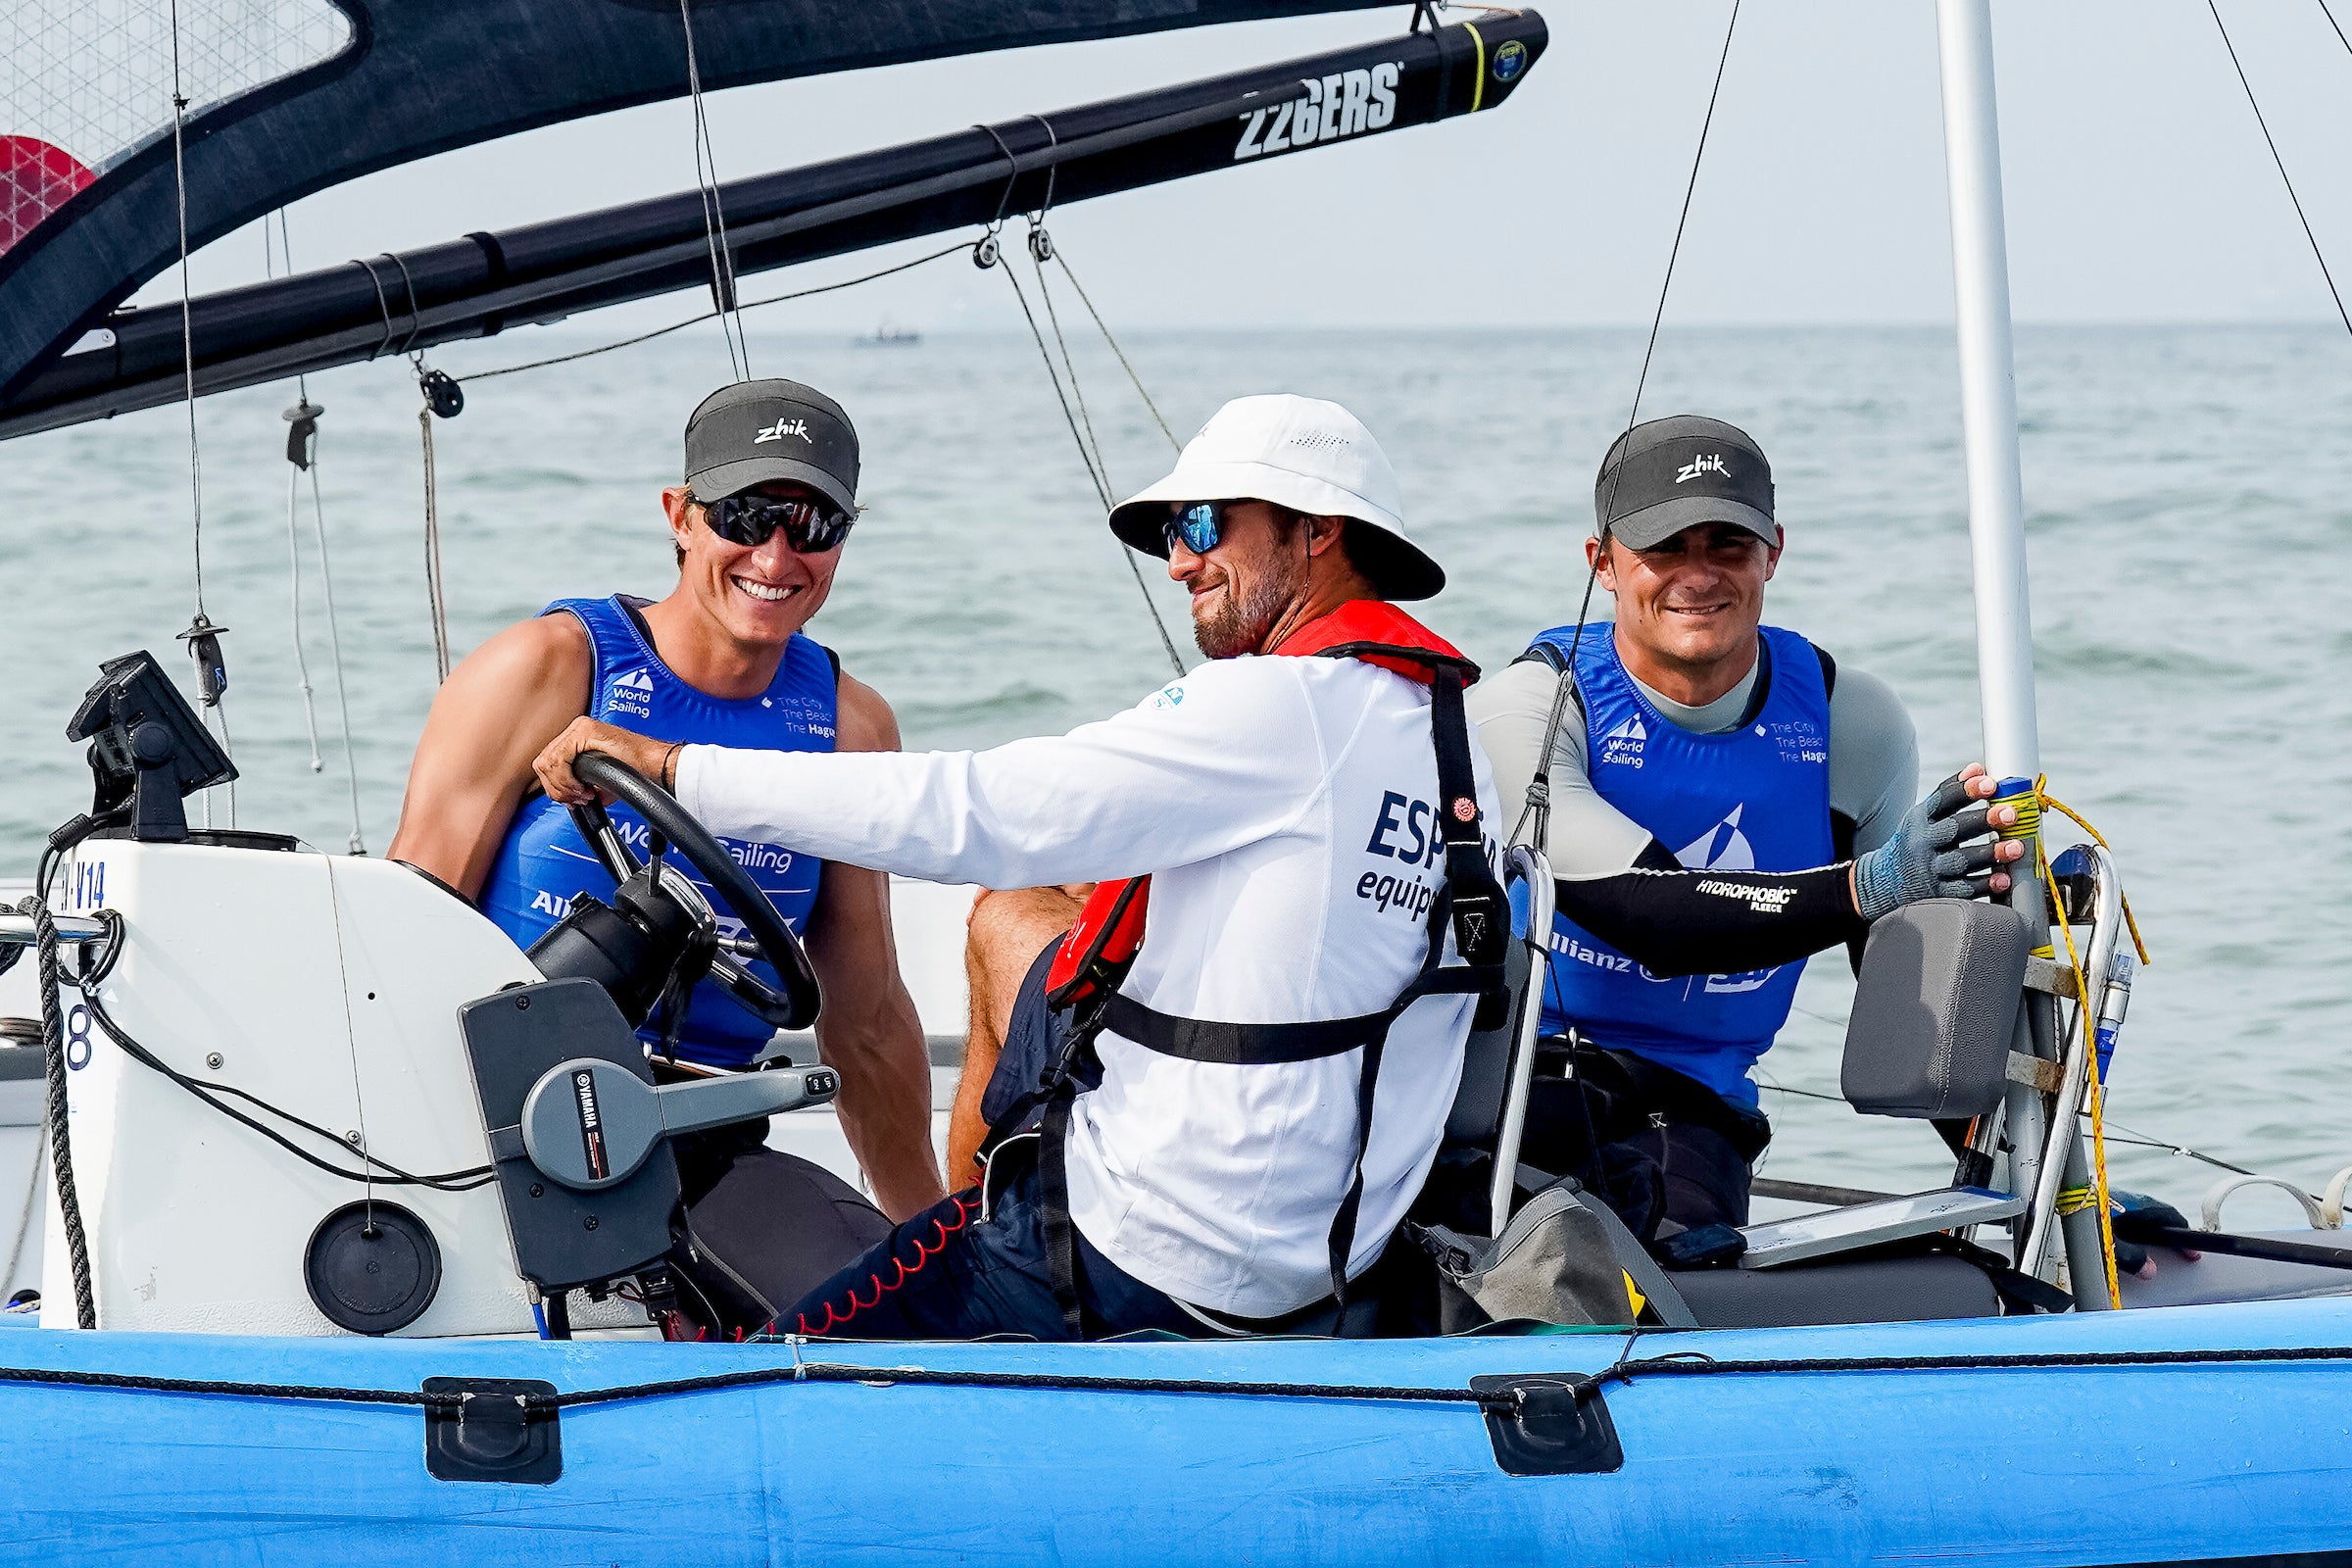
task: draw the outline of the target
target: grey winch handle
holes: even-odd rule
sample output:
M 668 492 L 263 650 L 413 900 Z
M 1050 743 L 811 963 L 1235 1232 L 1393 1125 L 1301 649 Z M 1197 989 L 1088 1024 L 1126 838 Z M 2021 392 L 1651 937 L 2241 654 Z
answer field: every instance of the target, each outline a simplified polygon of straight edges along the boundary
M 539 1077 L 526 1098 L 520 1119 L 521 1142 L 532 1164 L 550 1179 L 576 1190 L 592 1191 L 619 1184 L 635 1173 L 662 1139 L 787 1111 L 831 1100 L 839 1087 L 836 1072 L 824 1066 L 775 1068 L 708 1080 L 659 1086 L 649 1084 L 625 1067 L 601 1058 L 579 1057 L 559 1064 Z

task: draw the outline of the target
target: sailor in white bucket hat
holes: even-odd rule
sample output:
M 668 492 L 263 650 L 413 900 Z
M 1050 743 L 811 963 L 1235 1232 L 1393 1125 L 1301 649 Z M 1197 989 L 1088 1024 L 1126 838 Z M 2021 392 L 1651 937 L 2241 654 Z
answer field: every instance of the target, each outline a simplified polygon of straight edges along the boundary
M 1433 597 L 1445 587 L 1446 573 L 1404 531 L 1400 486 L 1385 454 L 1364 424 L 1337 403 L 1288 394 L 1241 397 L 1225 404 L 1186 446 L 1171 473 L 1113 510 L 1109 521 L 1113 533 L 1134 549 L 1165 560 L 1184 531 L 1177 528 L 1177 513 L 1214 517 L 1216 503 L 1255 500 L 1302 516 L 1338 517 L 1355 524 L 1345 531 L 1348 557 L 1384 600 L 1412 601 Z M 1214 534 L 1193 548 L 1200 555 L 1214 547 Z M 1203 538 L 1196 523 L 1189 537 Z

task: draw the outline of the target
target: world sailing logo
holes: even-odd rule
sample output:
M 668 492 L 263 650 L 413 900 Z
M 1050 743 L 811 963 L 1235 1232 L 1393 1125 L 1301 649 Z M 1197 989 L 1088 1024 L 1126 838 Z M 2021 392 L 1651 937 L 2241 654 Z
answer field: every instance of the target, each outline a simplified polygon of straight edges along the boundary
M 1304 96 L 1254 110 L 1238 117 L 1245 124 L 1232 158 L 1238 162 L 1388 128 L 1394 122 L 1402 62 L 1389 62 L 1300 81 Z
M 1604 735 L 1598 760 L 1599 764 L 1621 764 L 1639 768 L 1643 765 L 1642 750 L 1646 739 L 1646 731 L 1639 713 L 1634 713 Z
M 624 713 L 641 718 L 650 717 L 650 706 L 655 688 L 649 672 L 642 667 L 615 676 L 608 689 L 607 706 L 610 713 Z
M 755 445 L 781 439 L 786 436 L 796 436 L 813 445 L 813 441 L 808 430 L 805 418 L 796 418 L 788 421 L 781 417 L 773 424 L 760 428 L 754 437 Z

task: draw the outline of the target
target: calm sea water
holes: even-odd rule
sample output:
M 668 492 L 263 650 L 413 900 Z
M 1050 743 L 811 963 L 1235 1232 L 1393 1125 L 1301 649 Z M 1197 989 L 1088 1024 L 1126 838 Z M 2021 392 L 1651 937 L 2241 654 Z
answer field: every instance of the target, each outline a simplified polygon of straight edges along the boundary
M 2157 962 L 2142 977 L 2113 1088 L 2119 1122 L 2315 1186 L 2352 1159 L 2352 345 L 2315 328 L 2024 330 L 2019 350 L 2044 754 L 2053 788 L 2113 839 Z M 1134 701 L 1169 673 L 1139 594 L 1107 533 L 1031 343 L 1021 338 L 937 337 L 911 348 L 856 348 L 848 313 L 830 337 L 753 339 L 755 369 L 809 379 L 845 402 L 865 438 L 868 513 L 815 631 L 895 704 L 911 747 L 974 746 L 1062 728 Z M 1893 683 L 1917 717 L 1929 783 L 1978 751 L 1968 551 L 1952 349 L 1945 331 L 1670 331 L 1650 378 L 1644 412 L 1705 411 L 1744 424 L 1772 455 L 1790 546 L 1770 594 L 1771 615 Z M 1382 437 L 1404 480 L 1413 527 L 1453 575 L 1429 618 L 1483 661 L 1507 662 L 1534 630 L 1573 615 L 1593 463 L 1625 416 L 1642 345 L 1633 332 L 1142 335 L 1127 347 L 1180 435 L 1233 394 L 1287 389 L 1344 400 Z M 61 728 L 101 659 L 145 646 L 184 674 L 172 639 L 194 608 L 185 412 L 168 409 L 0 446 L 0 613 L 11 668 L 0 688 L 0 876 L 27 875 L 41 833 L 87 803 L 87 777 Z M 683 416 L 727 370 L 716 337 L 676 338 L 569 366 L 472 384 L 464 416 L 436 428 L 451 637 L 460 653 L 562 594 L 665 591 L 672 578 L 657 490 L 675 475 Z M 280 386 L 208 400 L 201 408 L 206 608 L 228 626 L 240 822 L 341 848 L 350 818 L 326 624 L 305 514 L 303 624 L 324 769 L 314 773 L 294 657 Z M 320 376 L 322 476 L 367 846 L 389 842 L 409 756 L 435 686 L 422 565 L 416 394 L 404 366 L 385 362 Z M 1863 1183 L 1935 1182 L 1946 1164 L 1927 1129 L 1774 1093 L 1776 1174 Z M 1082 346 L 1077 368 L 1117 486 L 1155 479 L 1170 450 L 1106 352 Z M 1767 1068 L 1779 1085 L 1834 1093 L 1849 980 L 1820 961 Z M 2118 1145 L 2116 1179 L 2187 1200 L 2217 1173 L 2168 1154 Z M 435 354 L 459 375 L 596 340 L 562 329 Z M 1152 595 L 1184 645 L 1182 598 L 1157 581 Z

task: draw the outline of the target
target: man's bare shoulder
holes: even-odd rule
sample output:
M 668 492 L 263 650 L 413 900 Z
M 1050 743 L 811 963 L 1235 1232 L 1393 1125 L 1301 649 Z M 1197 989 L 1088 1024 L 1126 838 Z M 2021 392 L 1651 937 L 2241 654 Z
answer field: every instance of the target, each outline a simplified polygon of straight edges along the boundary
M 844 671 L 840 674 L 837 692 L 837 725 L 836 750 L 845 752 L 901 750 L 901 737 L 894 711 L 885 699 L 872 687 Z
M 571 614 L 542 616 L 505 628 L 474 650 L 454 670 L 435 698 L 419 749 L 419 760 L 455 747 L 476 762 L 492 760 L 502 773 L 511 760 L 507 754 L 523 748 L 526 760 L 567 723 L 589 710 L 595 657 L 585 629 Z
M 411 769 L 400 824 L 389 854 L 433 874 L 470 898 L 478 895 L 516 802 L 531 779 L 530 761 L 542 746 L 587 709 L 594 660 L 585 630 L 573 615 L 544 616 L 504 629 L 484 643 L 458 665 L 436 695 Z
M 450 677 L 453 686 L 462 680 L 480 691 L 536 691 L 552 683 L 576 684 L 584 694 L 595 658 L 587 632 L 576 616 L 566 613 L 538 616 L 507 627 L 484 642 L 459 664 Z

